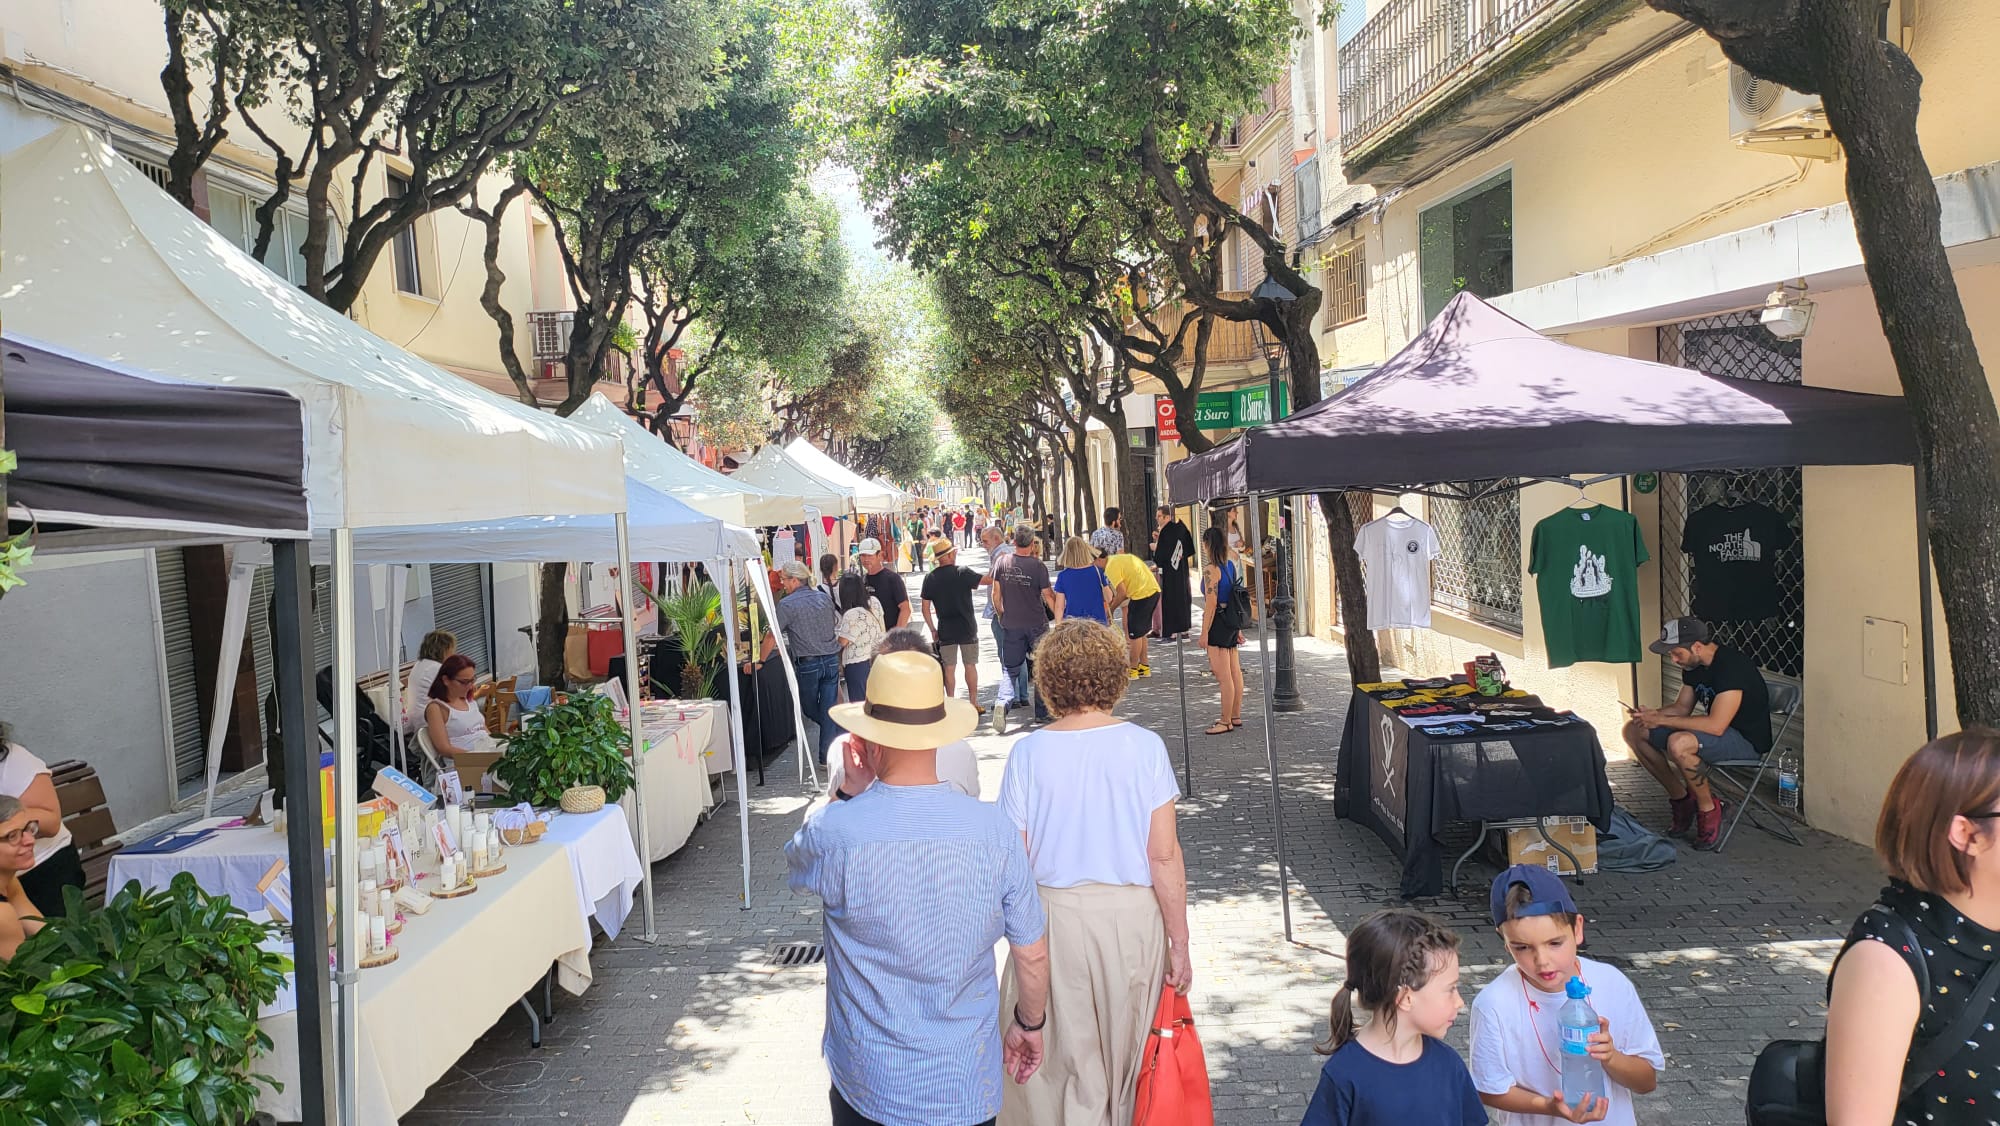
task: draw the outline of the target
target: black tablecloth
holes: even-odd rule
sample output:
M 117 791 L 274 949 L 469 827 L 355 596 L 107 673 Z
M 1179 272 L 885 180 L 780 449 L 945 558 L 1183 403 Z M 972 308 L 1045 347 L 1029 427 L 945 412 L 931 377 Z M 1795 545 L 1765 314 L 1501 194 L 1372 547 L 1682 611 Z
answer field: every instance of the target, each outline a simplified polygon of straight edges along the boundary
M 1608 830 L 1612 802 L 1604 756 L 1593 727 L 1579 720 L 1559 727 L 1486 735 L 1432 736 L 1404 722 L 1380 702 L 1357 690 L 1351 699 L 1337 763 L 1335 815 L 1369 826 L 1403 858 L 1402 896 L 1438 895 L 1443 889 L 1441 834 L 1450 822 L 1567 815 L 1586 815 L 1600 831 Z

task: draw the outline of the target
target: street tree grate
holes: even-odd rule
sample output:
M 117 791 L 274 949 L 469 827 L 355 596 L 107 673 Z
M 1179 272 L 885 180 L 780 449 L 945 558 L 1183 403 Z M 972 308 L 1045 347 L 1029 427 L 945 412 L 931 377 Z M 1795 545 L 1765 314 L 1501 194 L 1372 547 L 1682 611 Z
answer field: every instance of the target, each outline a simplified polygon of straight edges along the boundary
M 774 942 L 767 946 L 765 965 L 776 968 L 794 968 L 821 964 L 826 956 L 822 942 L 796 941 L 792 942 Z

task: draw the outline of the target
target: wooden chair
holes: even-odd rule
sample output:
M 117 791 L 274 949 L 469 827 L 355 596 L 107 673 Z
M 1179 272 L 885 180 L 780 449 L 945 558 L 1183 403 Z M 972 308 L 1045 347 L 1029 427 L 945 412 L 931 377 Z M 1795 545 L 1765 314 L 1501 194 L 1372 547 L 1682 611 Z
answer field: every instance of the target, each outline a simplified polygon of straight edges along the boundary
M 105 896 L 110 859 L 121 847 L 115 840 L 117 832 L 101 782 L 93 767 L 79 760 L 67 760 L 51 764 L 50 769 L 65 827 L 71 832 L 84 869 L 86 898 L 91 905 L 101 905 Z
M 518 731 L 518 724 L 512 718 L 517 696 L 516 690 L 518 677 L 510 677 L 504 680 L 497 680 L 481 684 L 474 689 L 472 699 L 480 709 L 489 733 L 497 738 Z

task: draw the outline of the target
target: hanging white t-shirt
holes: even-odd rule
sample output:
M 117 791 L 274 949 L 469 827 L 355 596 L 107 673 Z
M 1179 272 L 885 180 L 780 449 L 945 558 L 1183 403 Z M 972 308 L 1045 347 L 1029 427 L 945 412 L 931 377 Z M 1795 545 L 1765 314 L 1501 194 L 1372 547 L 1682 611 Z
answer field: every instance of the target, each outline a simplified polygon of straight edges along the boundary
M 1555 1092 L 1560 1086 L 1561 1033 L 1557 1014 L 1568 998 L 1562 993 L 1547 994 L 1526 983 L 1517 966 L 1510 966 L 1476 995 L 1472 1008 L 1469 1066 L 1475 1086 L 1483 1094 L 1503 1094 L 1517 1085 L 1541 1095 Z M 1601 1018 L 1608 1019 L 1614 1046 L 1619 1052 L 1647 1060 L 1657 1071 L 1664 1068 L 1664 1053 L 1636 990 L 1620 971 L 1607 964 L 1579 957 L 1580 975 L 1592 991 L 1588 1000 Z M 1632 1092 L 1606 1077 L 1609 1107 L 1603 1126 L 1635 1126 Z M 1562 1120 L 1553 1116 L 1516 1114 L 1488 1108 L 1493 1126 L 1559 1126 Z
M 0 760 L 0 794 L 20 798 L 37 777 L 51 773 L 43 761 L 17 744 L 9 743 L 6 748 L 6 757 Z M 34 863 L 38 867 L 49 855 L 72 843 L 72 835 L 66 826 L 59 823 L 55 825 L 42 825 L 35 842 Z
M 1163 741 L 1154 733 L 1128 721 L 1079 731 L 1039 730 L 1021 739 L 1011 750 L 1003 777 L 998 803 L 1014 825 L 1027 834 L 1031 869 L 1038 885 L 1063 889 L 1086 883 L 1151 887 L 1152 879 L 1148 846 L 1153 811 L 1179 797 L 1179 786 Z
M 1365 570 L 1365 589 L 1368 602 L 1368 626 L 1369 630 L 1396 628 L 1428 628 L 1431 623 L 1431 563 L 1441 555 L 1441 547 L 1433 526 L 1408 514 L 1394 513 L 1363 525 L 1357 534 L 1355 546 Z
M 775 567 L 782 568 L 784 564 L 794 561 L 797 557 L 796 534 L 789 528 L 784 528 L 774 533 L 772 541 L 772 554 Z

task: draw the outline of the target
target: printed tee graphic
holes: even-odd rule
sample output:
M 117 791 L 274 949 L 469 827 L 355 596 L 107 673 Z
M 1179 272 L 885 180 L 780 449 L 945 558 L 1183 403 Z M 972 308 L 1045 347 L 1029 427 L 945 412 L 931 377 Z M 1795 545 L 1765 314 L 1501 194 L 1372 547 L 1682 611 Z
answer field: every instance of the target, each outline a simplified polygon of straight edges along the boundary
M 1608 571 L 1605 555 L 1593 553 L 1587 545 L 1579 545 L 1578 560 L 1573 570 L 1570 585 L 1570 594 L 1579 599 L 1603 598 L 1611 593 L 1614 583 Z

